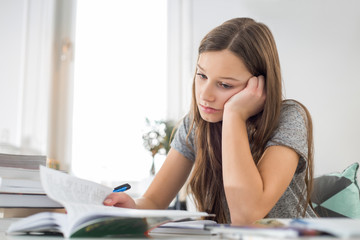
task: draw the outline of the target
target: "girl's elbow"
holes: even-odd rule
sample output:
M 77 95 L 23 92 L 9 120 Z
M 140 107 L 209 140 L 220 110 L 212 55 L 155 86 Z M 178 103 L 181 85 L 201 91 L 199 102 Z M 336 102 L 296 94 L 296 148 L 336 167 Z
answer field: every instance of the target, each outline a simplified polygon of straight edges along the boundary
M 228 202 L 229 210 L 230 214 L 231 222 L 234 225 L 246 225 L 253 224 L 254 222 L 263 218 L 268 214 L 269 210 L 269 208 L 264 205 L 260 199 L 262 198 L 260 198 L 252 197 L 254 198 L 249 198 L 243 199 L 243 201 Z
M 256 221 L 261 219 L 265 217 L 266 215 L 261 214 L 256 212 L 257 211 L 230 211 L 231 224 L 234 225 L 250 225 L 255 223 Z
M 252 224 L 256 221 L 263 218 L 267 215 L 271 208 L 269 207 L 261 187 L 256 190 L 256 188 L 249 189 L 244 187 L 239 189 L 239 186 L 226 186 L 225 190 L 227 201 L 230 213 L 231 223 L 235 225 L 247 225 Z

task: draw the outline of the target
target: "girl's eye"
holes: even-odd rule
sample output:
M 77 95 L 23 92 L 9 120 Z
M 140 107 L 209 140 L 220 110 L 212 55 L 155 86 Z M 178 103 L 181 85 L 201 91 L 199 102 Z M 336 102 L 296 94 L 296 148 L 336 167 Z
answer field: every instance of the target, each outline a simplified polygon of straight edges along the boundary
M 225 83 L 220 82 L 219 85 L 221 87 L 225 89 L 233 88 L 232 87 L 232 86 Z
M 202 79 L 207 79 L 207 76 L 203 74 L 199 73 L 195 74 L 200 77 Z

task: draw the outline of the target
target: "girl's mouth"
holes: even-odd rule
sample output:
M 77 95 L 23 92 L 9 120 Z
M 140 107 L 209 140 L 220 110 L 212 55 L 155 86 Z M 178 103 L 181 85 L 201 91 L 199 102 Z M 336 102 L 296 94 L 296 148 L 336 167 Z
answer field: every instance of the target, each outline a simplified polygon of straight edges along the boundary
M 204 105 L 199 104 L 199 109 L 204 112 L 209 114 L 219 112 L 217 111 L 221 111 L 210 107 L 202 106 Z

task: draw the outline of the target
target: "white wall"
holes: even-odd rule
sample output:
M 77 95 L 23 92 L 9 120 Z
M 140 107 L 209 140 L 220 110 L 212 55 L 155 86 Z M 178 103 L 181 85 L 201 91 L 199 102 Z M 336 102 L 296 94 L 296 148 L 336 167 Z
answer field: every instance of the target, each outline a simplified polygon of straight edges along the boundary
M 202 37 L 211 29 L 226 20 L 235 17 L 250 17 L 267 24 L 272 31 L 278 47 L 282 69 L 286 98 L 294 98 L 304 103 L 312 114 L 314 126 L 315 154 L 315 175 L 341 170 L 355 161 L 360 162 L 358 151 L 360 144 L 360 78 L 358 71 L 360 64 L 360 13 L 359 15 L 360 1 L 350 0 L 345 2 L 334 0 L 273 0 L 269 1 L 259 0 L 194 0 L 191 7 L 193 52 L 192 66 L 195 66 L 197 48 Z
M 304 103 L 309 109 L 313 117 L 315 140 L 315 174 L 341 170 L 354 161 L 360 161 L 357 150 L 360 145 L 360 126 L 356 123 L 360 122 L 360 80 L 358 75 L 360 50 L 360 1 L 354 0 L 341 1 L 333 0 L 225 0 L 178 0 L 176 8 L 182 7 L 182 19 L 179 23 L 188 38 L 183 46 L 186 51 L 181 57 L 193 54 L 182 68 L 188 72 L 181 72 L 184 82 L 175 86 L 170 84 L 171 89 L 190 88 L 195 64 L 197 46 L 204 34 L 227 19 L 234 17 L 249 16 L 267 24 L 273 32 L 278 45 L 287 98 L 294 98 Z M 0 119 L 0 143 L 9 142 L 16 145 L 37 146 L 41 151 L 46 151 L 47 130 L 45 126 L 48 122 L 49 83 L 51 63 L 49 51 L 41 52 L 41 46 L 51 43 L 52 16 L 47 16 L 54 6 L 54 1 L 40 0 L 34 1 L 20 0 L 14 1 L 0 0 L 0 109 L 2 113 Z M 182 89 L 181 109 L 188 109 L 191 91 Z M 34 65 L 40 62 L 39 66 L 49 66 L 43 72 Z M 43 41 L 34 41 L 34 34 Z M 26 55 L 30 56 L 29 60 L 25 60 Z M 176 74 L 182 69 L 177 68 Z M 180 34 L 177 38 L 185 37 Z M 169 0 L 170 4 L 176 0 Z M 181 115 L 176 112 L 172 115 Z

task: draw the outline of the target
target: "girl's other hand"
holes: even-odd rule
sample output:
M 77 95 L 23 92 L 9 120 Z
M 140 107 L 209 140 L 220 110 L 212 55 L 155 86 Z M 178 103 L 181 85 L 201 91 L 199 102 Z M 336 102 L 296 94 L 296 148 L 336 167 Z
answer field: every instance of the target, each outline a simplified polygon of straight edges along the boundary
M 255 115 L 263 109 L 266 97 L 265 86 L 265 80 L 264 76 L 257 76 L 259 77 L 252 76 L 248 81 L 247 85 L 244 89 L 237 93 L 232 96 L 225 104 L 225 113 L 230 111 L 231 112 L 238 113 L 241 118 L 245 121 L 250 117 Z
M 127 208 L 136 208 L 136 204 L 133 198 L 132 198 L 128 195 L 125 193 L 122 192 L 118 193 L 112 193 L 107 196 L 103 203 L 103 204 L 107 206 L 111 206 Z

